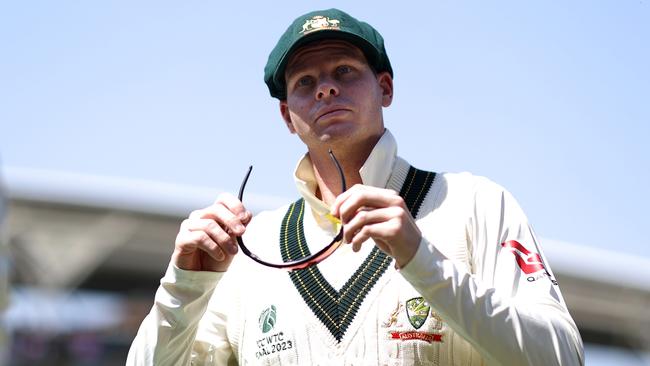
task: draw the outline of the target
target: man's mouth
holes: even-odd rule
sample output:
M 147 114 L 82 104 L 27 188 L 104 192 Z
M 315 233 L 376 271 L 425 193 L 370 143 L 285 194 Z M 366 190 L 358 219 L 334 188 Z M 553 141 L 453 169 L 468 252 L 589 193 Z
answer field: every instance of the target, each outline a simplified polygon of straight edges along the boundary
M 332 107 L 324 110 L 319 113 L 317 118 L 316 119 L 317 121 L 326 118 L 336 117 L 337 116 L 342 115 L 350 111 L 349 109 L 342 107 Z

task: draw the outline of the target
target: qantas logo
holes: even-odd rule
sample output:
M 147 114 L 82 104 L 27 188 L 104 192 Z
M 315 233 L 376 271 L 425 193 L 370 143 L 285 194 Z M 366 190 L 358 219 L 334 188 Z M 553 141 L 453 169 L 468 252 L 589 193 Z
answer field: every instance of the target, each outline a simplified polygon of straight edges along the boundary
M 530 275 L 526 278 L 528 282 L 533 282 L 545 276 L 549 278 L 553 285 L 557 285 L 557 281 L 552 277 L 545 267 L 539 254 L 530 252 L 521 244 L 517 241 L 511 240 L 501 244 L 503 248 L 505 248 L 511 251 L 515 257 L 517 264 L 526 275 Z M 544 271 L 544 273 L 536 276 L 531 275 L 532 274 L 540 271 Z
M 528 251 L 523 245 L 518 242 L 514 240 L 511 240 L 500 244 L 505 248 L 509 249 L 515 256 L 518 265 L 522 270 L 525 274 L 529 274 L 537 272 L 545 269 L 544 265 L 539 254 Z

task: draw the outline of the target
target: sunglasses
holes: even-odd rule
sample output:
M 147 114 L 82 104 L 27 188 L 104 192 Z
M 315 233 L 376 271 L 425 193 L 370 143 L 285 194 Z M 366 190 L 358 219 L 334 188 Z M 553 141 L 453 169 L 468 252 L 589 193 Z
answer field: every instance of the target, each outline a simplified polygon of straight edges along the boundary
M 273 268 L 282 269 L 290 271 L 308 268 L 321 262 L 328 257 L 341 245 L 343 236 L 343 226 L 342 224 L 340 230 L 330 243 L 322 249 L 314 254 L 297 260 L 280 263 L 273 263 L 262 259 L 247 248 L 241 236 L 238 235 L 236 239 L 243 253 L 254 261 L 265 266 Z M 341 192 L 345 192 L 347 188 L 344 174 L 340 165 L 330 148 L 328 152 L 331 159 L 336 167 L 340 177 L 341 183 Z M 238 198 L 243 204 L 243 193 L 248 180 L 252 171 L 252 166 L 250 166 L 240 187 Z

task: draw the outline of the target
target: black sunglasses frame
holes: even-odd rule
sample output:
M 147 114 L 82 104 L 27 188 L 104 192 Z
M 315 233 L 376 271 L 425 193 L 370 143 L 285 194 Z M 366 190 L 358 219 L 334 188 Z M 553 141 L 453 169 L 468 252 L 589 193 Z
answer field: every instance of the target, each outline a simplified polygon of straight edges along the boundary
M 339 233 L 333 238 L 332 242 L 316 253 L 307 257 L 297 260 L 280 263 L 274 263 L 268 262 L 260 258 L 249 250 L 245 245 L 240 235 L 236 237 L 238 243 L 243 253 L 254 261 L 265 266 L 273 268 L 282 269 L 290 271 L 308 268 L 319 263 L 328 257 L 341 245 L 343 236 L 343 226 L 342 224 Z M 341 179 L 341 193 L 347 190 L 345 177 L 342 169 L 338 161 L 330 148 L 328 152 L 331 159 L 336 167 Z M 252 166 L 251 164 L 240 187 L 238 198 L 243 203 L 243 193 L 248 180 L 252 171 Z

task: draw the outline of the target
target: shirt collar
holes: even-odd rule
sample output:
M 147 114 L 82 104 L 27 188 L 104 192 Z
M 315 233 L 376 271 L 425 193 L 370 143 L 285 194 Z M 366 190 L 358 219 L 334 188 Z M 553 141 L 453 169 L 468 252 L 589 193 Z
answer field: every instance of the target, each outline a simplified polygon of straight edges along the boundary
M 384 133 L 371 152 L 369 156 L 359 171 L 364 185 L 379 187 L 384 188 L 387 184 L 391 174 L 393 166 L 396 160 L 397 146 L 395 139 L 388 129 L 385 129 Z M 329 206 L 315 196 L 317 184 L 311 160 L 309 154 L 305 154 L 299 161 L 294 172 L 294 178 L 298 191 L 312 209 L 312 210 L 320 226 L 323 221 L 323 225 L 330 220 L 321 220 L 330 210 Z

